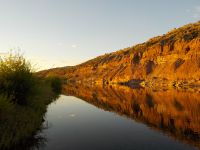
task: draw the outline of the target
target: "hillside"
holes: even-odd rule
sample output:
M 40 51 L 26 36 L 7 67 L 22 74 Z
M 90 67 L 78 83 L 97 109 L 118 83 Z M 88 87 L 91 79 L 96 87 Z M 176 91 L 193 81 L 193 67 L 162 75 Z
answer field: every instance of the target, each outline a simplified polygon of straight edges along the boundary
M 163 35 L 155 37 L 147 41 L 147 42 L 130 47 L 108 54 L 103 55 L 98 57 L 76 66 L 70 67 L 66 67 L 58 68 L 42 71 L 39 74 L 42 76 L 58 75 L 61 77 L 65 78 L 70 82 L 88 83 L 101 84 L 124 83 L 129 83 L 142 82 L 141 85 L 158 86 L 163 85 L 182 86 L 187 85 L 196 86 L 200 86 L 200 22 L 196 22 L 198 23 L 189 24 L 177 29 L 174 29 Z

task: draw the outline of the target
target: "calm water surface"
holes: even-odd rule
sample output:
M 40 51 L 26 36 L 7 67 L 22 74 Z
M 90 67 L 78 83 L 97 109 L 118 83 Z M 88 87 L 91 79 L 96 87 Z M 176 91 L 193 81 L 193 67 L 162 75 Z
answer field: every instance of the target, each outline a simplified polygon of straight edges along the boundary
M 197 149 L 191 142 L 187 142 L 187 138 L 182 140 L 181 138 L 177 137 L 179 135 L 173 136 L 173 131 L 169 131 L 165 132 L 160 128 L 159 129 L 153 125 L 151 127 L 152 122 L 158 121 L 153 119 L 147 123 L 144 118 L 144 113 L 142 118 L 140 108 L 143 108 L 141 103 L 139 109 L 135 106 L 139 106 L 132 103 L 132 108 L 136 110 L 138 118 L 134 119 L 130 115 L 134 116 L 134 112 L 125 104 L 123 109 L 122 106 L 116 104 L 112 104 L 113 108 L 105 102 L 109 96 L 105 94 L 100 93 L 100 97 L 98 93 L 93 94 L 87 93 L 87 89 L 84 94 L 77 93 L 69 94 L 67 95 L 75 95 L 76 97 L 70 96 L 66 96 L 62 95 L 58 100 L 53 103 L 49 105 L 48 110 L 46 116 L 46 120 L 45 124 L 49 123 L 48 124 L 48 128 L 44 130 L 39 134 L 45 137 L 47 141 L 46 141 L 45 145 L 40 147 L 40 149 L 49 150 L 121 150 L 150 150 L 148 149 L 157 150 L 186 150 Z M 150 97 L 152 96 L 147 95 L 147 101 L 148 107 L 154 105 L 153 103 L 157 103 Z M 181 110 L 183 106 L 177 102 L 177 107 Z M 121 103 L 126 103 L 127 100 L 124 102 L 122 98 Z M 92 103 L 90 98 L 92 95 Z M 129 98 L 134 100 L 134 97 Z M 75 98 L 80 97 L 83 99 Z M 117 98 L 112 101 L 118 100 Z M 98 104 L 95 103 L 99 100 Z M 118 109 L 121 112 L 117 112 Z M 157 105 L 153 107 L 154 109 Z M 120 95 L 120 91 L 118 94 Z

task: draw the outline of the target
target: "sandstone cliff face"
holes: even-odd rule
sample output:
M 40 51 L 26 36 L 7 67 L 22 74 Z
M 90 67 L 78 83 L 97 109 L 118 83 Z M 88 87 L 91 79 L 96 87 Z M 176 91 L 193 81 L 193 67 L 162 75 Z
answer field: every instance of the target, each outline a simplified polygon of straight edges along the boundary
M 108 54 L 103 55 L 79 65 L 72 67 L 67 67 L 54 69 L 41 72 L 40 74 L 46 76 L 52 74 L 61 76 L 68 79 L 68 81 L 82 82 L 83 83 L 107 84 L 123 82 L 128 82 L 132 80 L 138 80 L 143 81 L 143 84 L 147 85 L 151 85 L 157 83 L 176 85 L 178 84 L 183 85 L 185 84 L 200 85 L 200 22 L 195 23 L 187 25 L 182 27 L 178 29 L 175 29 L 162 36 L 155 37 L 144 43 L 115 52 Z

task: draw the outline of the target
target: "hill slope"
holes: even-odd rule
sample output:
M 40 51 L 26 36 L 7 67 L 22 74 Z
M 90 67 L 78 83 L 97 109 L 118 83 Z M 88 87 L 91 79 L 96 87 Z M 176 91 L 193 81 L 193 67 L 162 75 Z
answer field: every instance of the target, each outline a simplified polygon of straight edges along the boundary
M 164 84 L 171 85 L 178 85 L 191 84 L 196 85 L 200 84 L 200 22 L 198 22 L 193 24 L 189 24 L 177 29 L 174 29 L 166 34 L 162 36 L 155 37 L 147 41 L 147 42 L 130 47 L 108 54 L 103 55 L 98 57 L 76 66 L 72 67 L 68 67 L 58 68 L 47 70 L 40 72 L 40 75 L 45 76 L 54 74 L 66 78 L 70 81 L 85 83 L 107 84 L 123 82 L 138 81 L 143 81 L 143 84 L 150 85 Z

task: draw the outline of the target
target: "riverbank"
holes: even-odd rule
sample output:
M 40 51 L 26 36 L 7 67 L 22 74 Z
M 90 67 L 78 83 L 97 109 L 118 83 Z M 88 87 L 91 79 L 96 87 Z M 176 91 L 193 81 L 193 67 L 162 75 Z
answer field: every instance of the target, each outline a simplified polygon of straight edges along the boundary
M 0 150 L 10 150 L 21 149 L 21 144 L 23 148 L 35 146 L 39 144 L 43 143 L 43 138 L 39 137 L 35 137 L 36 132 L 42 128 L 42 124 L 44 120 L 44 116 L 47 109 L 47 105 L 56 99 L 61 91 L 62 84 L 60 79 L 56 77 L 52 77 L 42 78 L 37 76 L 34 71 L 30 63 L 21 55 L 17 53 L 12 55 L 12 52 L 9 56 L 1 60 L 0 61 L 0 134 Z
M 30 147 L 35 146 L 44 142 L 44 139 L 40 137 L 34 137 L 34 136 L 37 132 L 38 131 L 43 128 L 42 123 L 43 123 L 48 104 L 58 98 L 58 93 L 55 93 L 52 89 L 51 82 L 46 80 L 47 79 L 42 79 L 38 78 L 35 90 L 36 89 L 33 94 L 28 100 L 27 104 L 25 106 L 23 105 L 14 104 L 13 102 L 4 96 L 0 96 L 0 134 L 1 132 L 0 141 L 0 149 L 3 150 L 12 149 L 17 149 L 21 147 L 22 144 L 23 146 L 24 147 Z
M 153 78 L 155 79 L 147 80 L 131 80 L 127 82 L 117 83 L 118 84 L 128 86 L 132 88 L 145 87 L 145 88 L 158 89 L 183 89 L 200 90 L 200 80 L 178 80 L 170 81 L 166 79 L 165 79 Z

